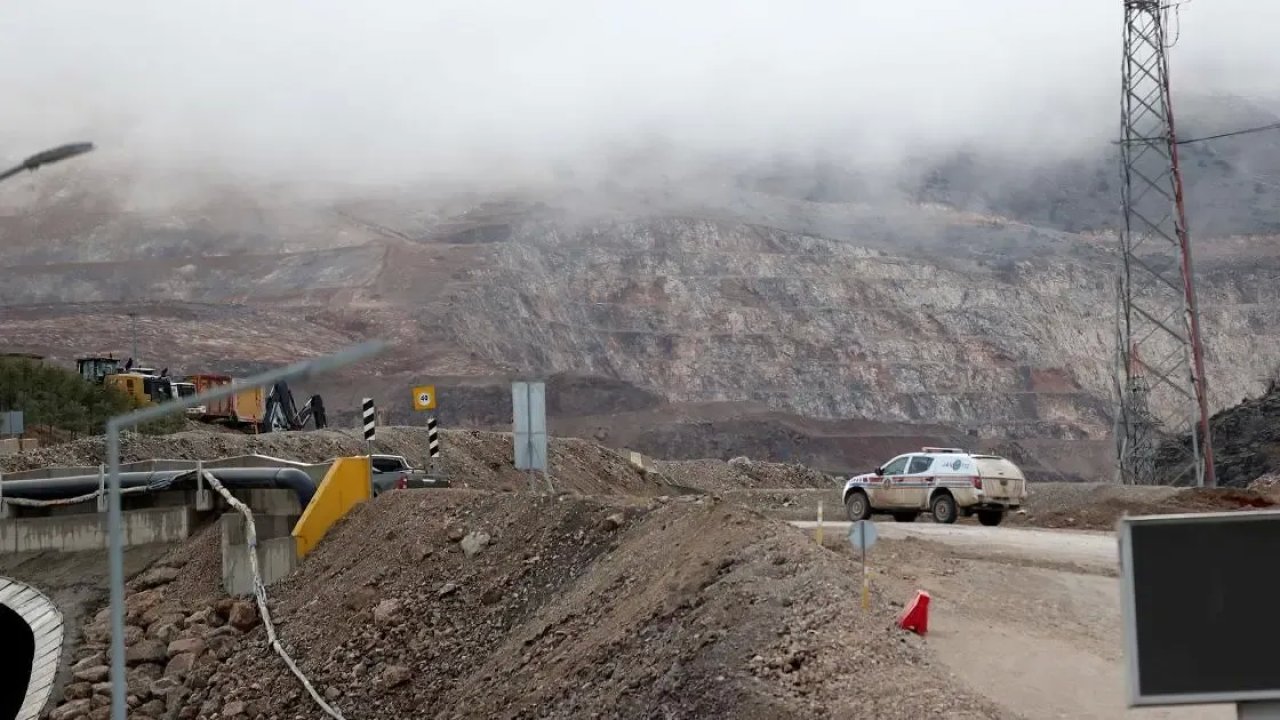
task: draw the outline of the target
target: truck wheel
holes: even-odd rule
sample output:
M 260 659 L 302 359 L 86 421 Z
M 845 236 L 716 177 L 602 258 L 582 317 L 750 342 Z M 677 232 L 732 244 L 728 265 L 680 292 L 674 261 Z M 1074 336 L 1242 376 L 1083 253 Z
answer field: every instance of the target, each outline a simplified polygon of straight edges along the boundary
M 913 511 L 904 511 L 902 512 L 896 512 L 892 513 L 894 519 L 898 522 L 914 522 L 920 513 Z
M 1005 512 L 998 510 L 979 510 L 977 513 L 980 524 L 986 526 L 998 526 L 1001 522 Z
M 869 518 L 871 514 L 871 510 L 868 498 L 863 490 L 854 490 L 846 499 L 845 504 L 849 520 L 853 522 Z
M 943 493 L 934 496 L 930 504 L 930 509 L 934 522 L 942 524 L 950 524 L 956 522 L 958 513 L 956 503 L 954 499 L 950 494 Z

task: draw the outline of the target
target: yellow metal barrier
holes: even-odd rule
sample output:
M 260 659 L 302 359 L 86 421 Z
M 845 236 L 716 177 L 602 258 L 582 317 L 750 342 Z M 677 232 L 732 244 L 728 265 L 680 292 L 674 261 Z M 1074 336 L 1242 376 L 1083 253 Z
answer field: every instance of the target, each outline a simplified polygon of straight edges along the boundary
M 304 557 L 314 549 L 332 526 L 349 512 L 351 508 L 371 498 L 371 463 L 368 457 L 337 458 L 320 484 L 314 496 L 292 531 L 299 559 Z

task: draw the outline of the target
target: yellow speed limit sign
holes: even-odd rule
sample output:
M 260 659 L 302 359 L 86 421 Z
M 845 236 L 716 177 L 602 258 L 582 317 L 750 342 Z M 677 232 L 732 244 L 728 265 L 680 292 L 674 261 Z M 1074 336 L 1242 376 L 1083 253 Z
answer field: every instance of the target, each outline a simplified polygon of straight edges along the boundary
M 437 398 L 434 384 L 412 388 L 414 409 L 419 411 L 436 409 L 437 405 Z

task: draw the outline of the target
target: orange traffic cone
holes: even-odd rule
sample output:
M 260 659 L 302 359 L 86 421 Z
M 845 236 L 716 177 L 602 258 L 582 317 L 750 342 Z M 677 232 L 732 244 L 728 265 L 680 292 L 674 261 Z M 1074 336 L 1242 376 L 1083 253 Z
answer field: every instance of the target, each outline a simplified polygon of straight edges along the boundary
M 928 612 L 930 596 L 926 591 L 920 590 L 916 595 L 907 605 L 899 616 L 897 622 L 897 626 L 902 629 L 914 632 L 922 636 L 926 635 L 928 628 Z

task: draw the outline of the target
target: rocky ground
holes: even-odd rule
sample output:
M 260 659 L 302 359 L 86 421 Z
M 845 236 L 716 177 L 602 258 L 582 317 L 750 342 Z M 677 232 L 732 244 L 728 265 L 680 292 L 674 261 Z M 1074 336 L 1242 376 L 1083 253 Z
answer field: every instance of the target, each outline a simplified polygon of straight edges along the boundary
M 1244 399 L 1240 404 L 1222 411 L 1213 416 L 1211 423 L 1214 445 L 1217 480 L 1220 485 L 1243 488 L 1264 475 L 1280 472 L 1280 386 L 1273 380 L 1265 393 L 1258 397 Z
M 389 493 L 353 512 L 293 576 L 271 589 L 272 615 L 288 649 L 322 695 L 351 718 L 441 717 L 744 717 L 994 718 L 1011 716 L 957 685 L 934 667 L 919 638 L 892 629 L 892 614 L 904 598 L 877 593 L 871 613 L 858 609 L 857 574 L 848 557 L 813 545 L 803 533 L 730 503 L 698 498 L 638 501 L 520 496 L 455 490 Z M 180 548 L 130 583 L 127 632 L 131 718 L 317 718 L 322 714 L 277 657 L 268 651 L 258 616 L 251 603 L 183 591 L 179 577 L 208 570 L 190 567 Z M 105 613 L 89 624 L 61 703 L 48 715 L 53 720 L 105 716 Z M 857 668 L 857 684 L 831 682 Z
M 828 520 L 844 519 L 837 480 L 802 466 L 756 461 L 646 461 L 644 469 L 590 441 L 555 439 L 551 457 L 558 494 L 528 495 L 525 476 L 510 467 L 510 435 L 466 430 L 444 434 L 445 463 L 456 489 L 389 493 L 352 511 L 293 575 L 270 589 L 270 611 L 283 642 L 326 700 L 352 718 L 695 717 L 1014 717 L 1018 714 L 975 693 L 1000 696 L 961 662 L 970 652 L 953 632 L 937 652 L 919 638 L 893 629 L 892 617 L 926 576 L 913 567 L 927 562 L 932 585 L 946 588 L 955 556 L 944 562 L 890 541 L 878 555 L 872 612 L 858 608 L 860 570 L 837 533 L 828 533 L 825 549 L 782 520 L 814 520 L 819 501 Z M 214 718 L 285 720 L 323 715 L 267 644 L 255 604 L 222 594 L 216 526 L 209 525 L 178 547 L 133 549 L 129 562 L 128 643 L 130 717 L 144 720 Z M 91 552 L 83 557 L 6 557 L 0 571 L 49 590 L 73 627 L 58 702 L 45 714 L 51 720 L 105 719 L 109 694 L 104 655 L 108 638 L 101 577 Z M 1009 516 L 1008 524 L 1108 530 L 1122 514 L 1252 509 L 1280 500 L 1273 482 L 1250 489 L 1203 490 L 1076 483 L 1034 483 L 1023 514 Z M 327 431 L 250 436 L 196 430 L 163 437 L 129 437 L 124 458 L 207 458 L 253 452 L 311 461 L 365 451 L 354 433 Z M 5 468 L 100 463 L 102 441 L 88 439 L 4 458 Z M 382 428 L 376 450 L 397 452 L 422 465 L 426 431 L 418 428 Z M 1070 701 L 1019 698 L 1046 718 Z M 958 627 L 970 621 L 969 612 L 940 609 Z M 1096 643 L 1085 648 L 1110 662 L 1108 649 Z M 1045 665 L 1038 679 L 1051 686 L 1055 670 Z

